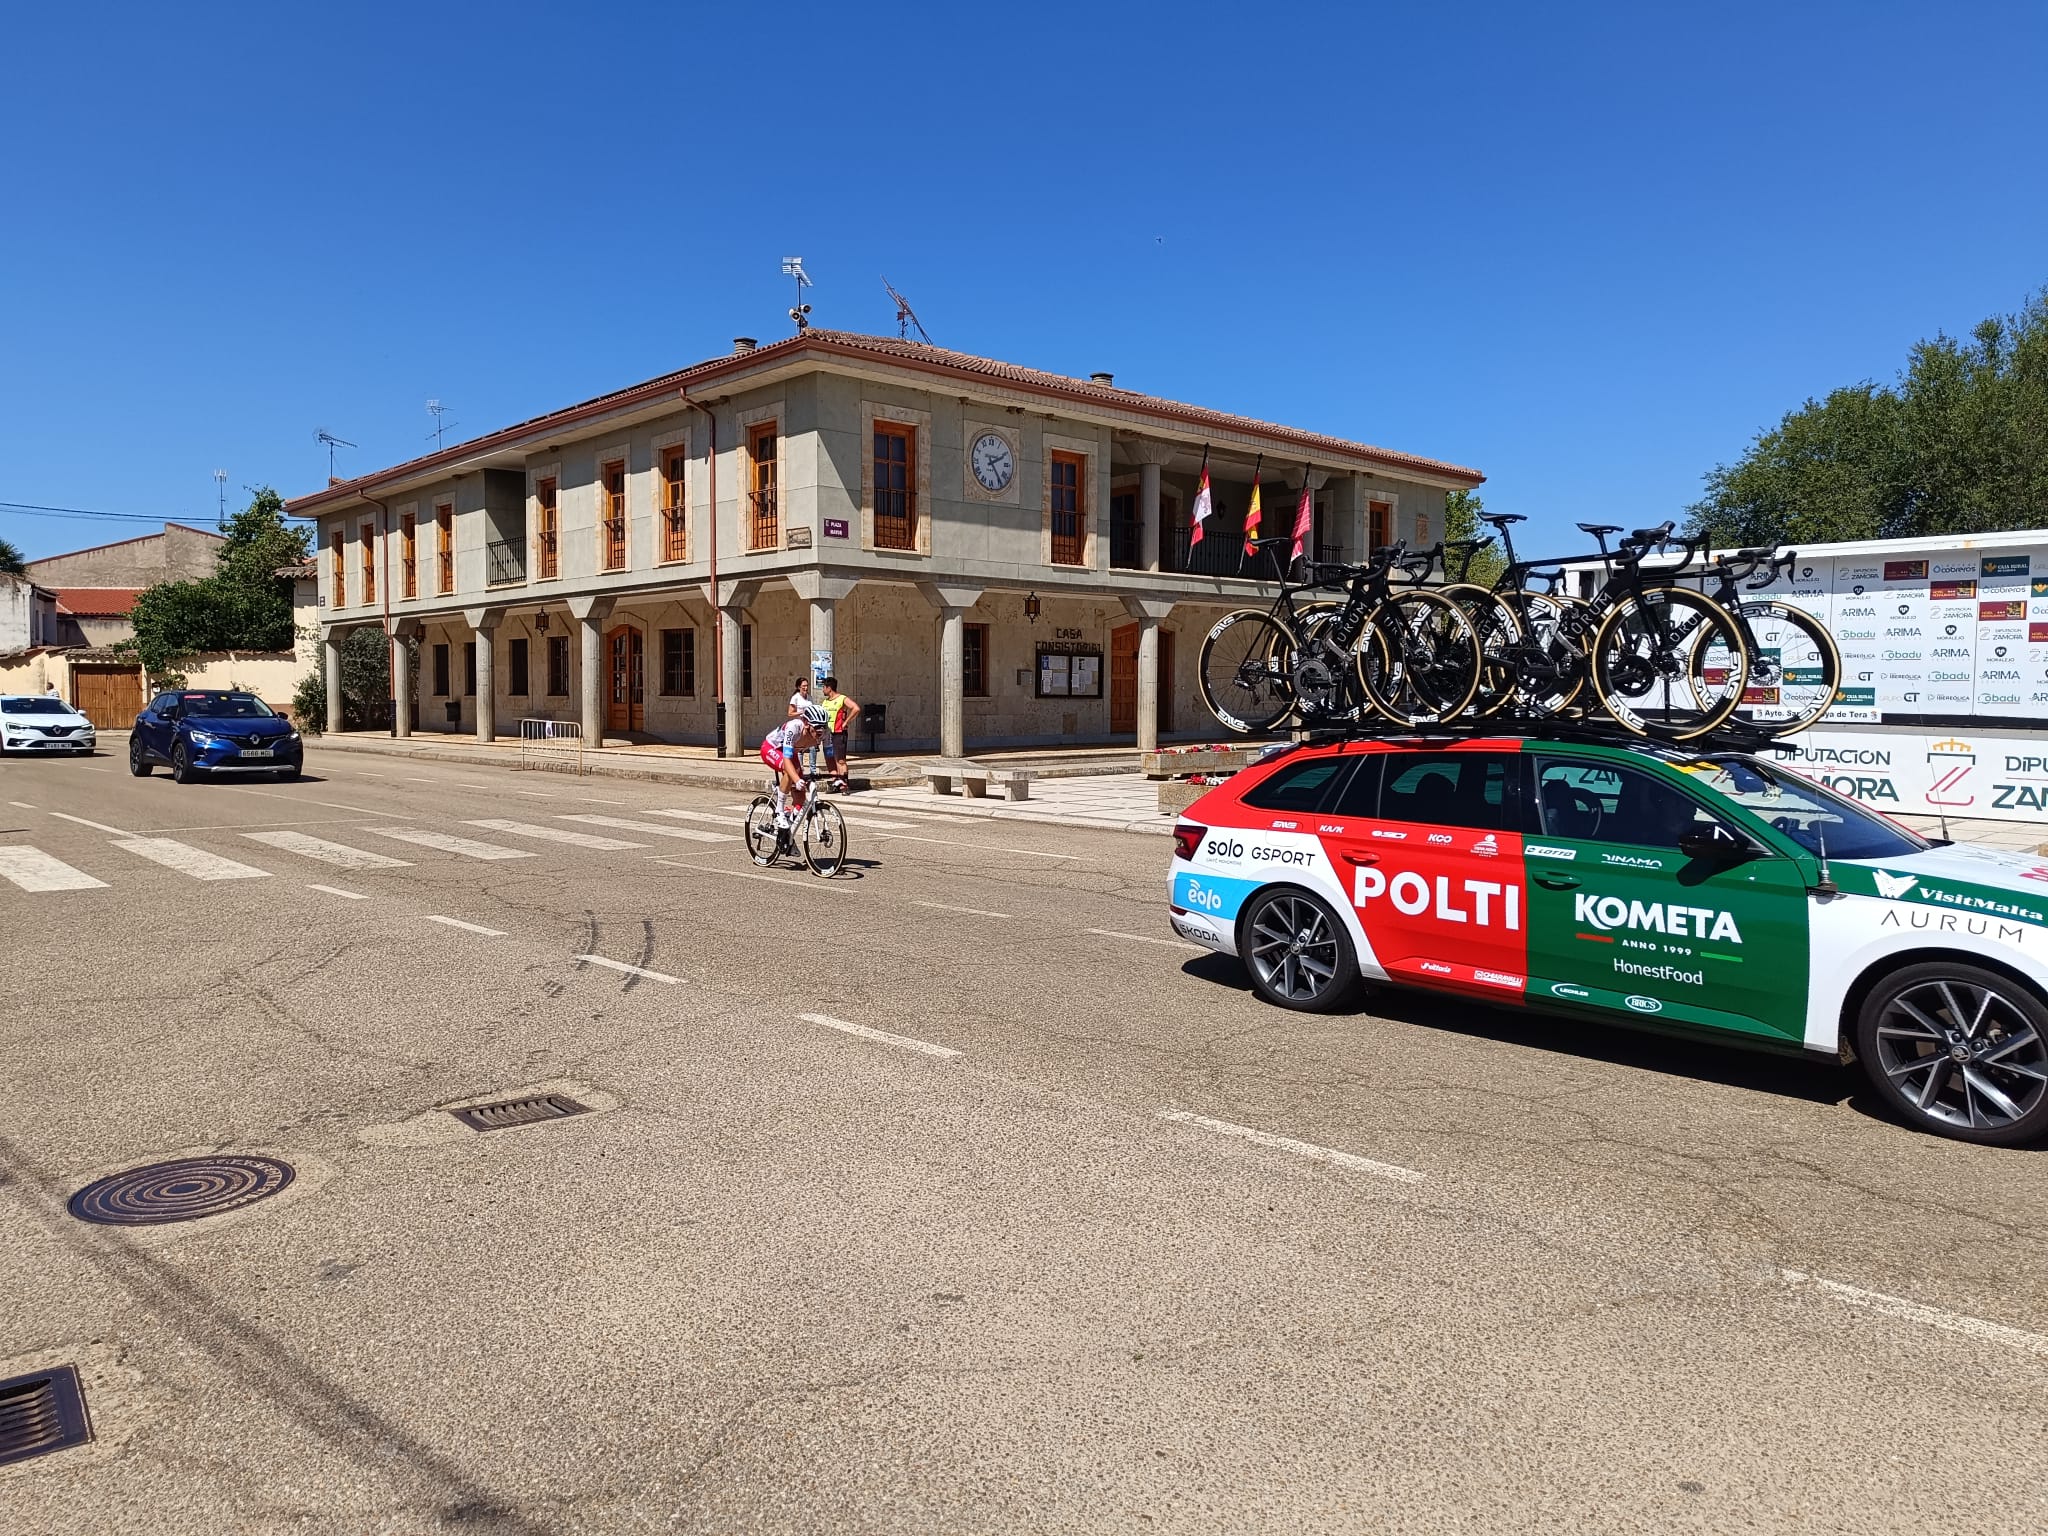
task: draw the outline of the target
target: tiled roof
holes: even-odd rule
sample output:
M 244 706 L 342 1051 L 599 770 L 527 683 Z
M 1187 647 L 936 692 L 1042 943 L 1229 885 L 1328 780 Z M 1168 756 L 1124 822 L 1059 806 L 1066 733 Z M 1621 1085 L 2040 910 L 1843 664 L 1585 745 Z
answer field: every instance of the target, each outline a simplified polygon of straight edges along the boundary
M 51 589 L 56 596 L 58 611 L 77 617 L 124 617 L 130 613 L 143 588 L 118 588 L 59 587 Z

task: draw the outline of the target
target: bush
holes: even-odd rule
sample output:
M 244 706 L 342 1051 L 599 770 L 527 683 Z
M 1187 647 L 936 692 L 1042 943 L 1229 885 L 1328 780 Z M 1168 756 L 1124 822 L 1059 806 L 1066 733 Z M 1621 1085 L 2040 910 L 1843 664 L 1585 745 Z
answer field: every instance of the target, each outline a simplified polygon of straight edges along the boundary
M 377 729 L 391 724 L 389 646 L 381 628 L 365 627 L 352 630 L 341 641 L 342 726 L 344 730 Z M 301 731 L 317 734 L 325 730 L 328 681 L 326 674 L 327 651 L 324 645 L 320 647 L 320 671 L 302 680 L 294 694 L 291 707 Z M 416 641 L 407 641 L 406 655 L 417 690 L 418 648 Z

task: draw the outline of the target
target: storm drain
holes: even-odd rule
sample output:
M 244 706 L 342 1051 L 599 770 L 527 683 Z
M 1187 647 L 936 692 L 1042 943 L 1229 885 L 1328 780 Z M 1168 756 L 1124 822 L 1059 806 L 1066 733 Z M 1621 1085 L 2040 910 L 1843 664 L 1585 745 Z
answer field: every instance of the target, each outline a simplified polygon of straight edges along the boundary
M 457 1118 L 474 1130 L 481 1132 L 515 1127 L 561 1119 L 589 1112 L 589 1106 L 560 1094 L 548 1094 L 500 1101 L 449 1111 Z
M 0 1381 L 0 1466 L 90 1440 L 92 1434 L 76 1369 L 69 1365 Z
M 74 1194 L 67 1205 L 72 1215 L 85 1222 L 107 1225 L 145 1225 L 187 1221 L 235 1210 L 278 1193 L 294 1180 L 292 1166 L 274 1158 L 244 1155 L 216 1155 L 147 1165 L 101 1179 Z

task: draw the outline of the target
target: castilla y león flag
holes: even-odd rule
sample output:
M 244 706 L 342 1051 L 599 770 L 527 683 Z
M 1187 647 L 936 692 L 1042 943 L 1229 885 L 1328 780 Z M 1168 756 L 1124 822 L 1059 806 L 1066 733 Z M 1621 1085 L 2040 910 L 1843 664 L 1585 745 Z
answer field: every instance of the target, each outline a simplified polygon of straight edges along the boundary
M 1249 501 L 1244 520 L 1244 552 L 1248 557 L 1256 553 L 1255 543 L 1261 521 L 1260 469 L 1256 466 Z
M 1214 508 L 1209 474 L 1207 466 L 1208 451 L 1205 445 L 1198 491 L 1192 510 L 1192 528 L 1189 542 L 1191 548 L 1201 542 L 1204 535 L 1203 524 Z
M 1295 519 L 1291 555 L 1292 560 L 1299 561 L 1303 558 L 1305 543 L 1311 534 L 1313 525 L 1313 496 L 1308 474 L 1305 469 L 1302 488 Z

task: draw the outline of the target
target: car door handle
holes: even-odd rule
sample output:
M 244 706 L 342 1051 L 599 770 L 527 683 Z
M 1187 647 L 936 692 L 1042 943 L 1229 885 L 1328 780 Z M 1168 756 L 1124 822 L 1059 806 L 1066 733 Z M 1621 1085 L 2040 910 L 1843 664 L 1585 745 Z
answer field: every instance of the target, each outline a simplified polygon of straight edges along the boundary
M 1358 866 L 1365 866 L 1376 865 L 1380 860 L 1380 855 L 1372 852 L 1346 852 L 1343 856 L 1346 862 Z
M 1578 887 L 1583 882 L 1577 877 L 1559 872 L 1545 872 L 1534 876 L 1537 883 L 1551 890 L 1564 890 Z

